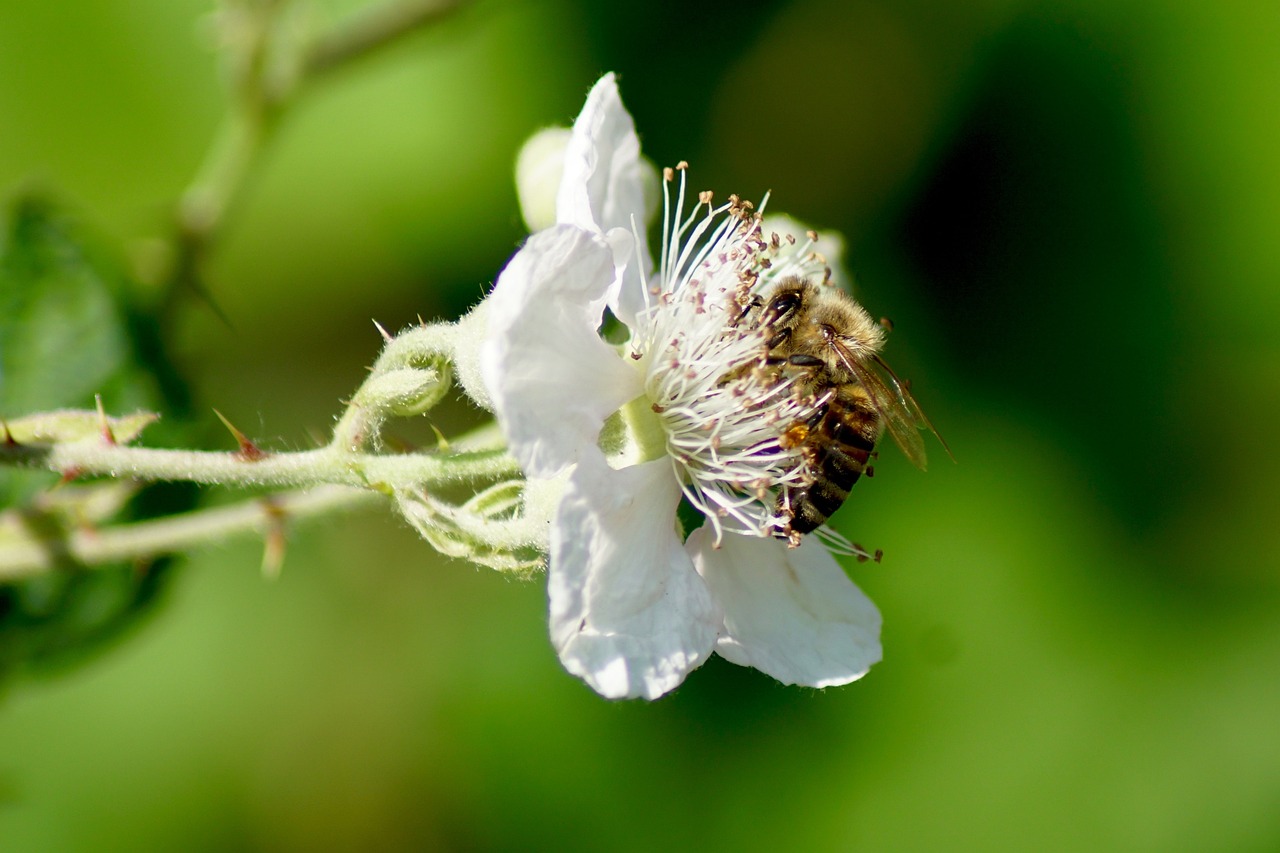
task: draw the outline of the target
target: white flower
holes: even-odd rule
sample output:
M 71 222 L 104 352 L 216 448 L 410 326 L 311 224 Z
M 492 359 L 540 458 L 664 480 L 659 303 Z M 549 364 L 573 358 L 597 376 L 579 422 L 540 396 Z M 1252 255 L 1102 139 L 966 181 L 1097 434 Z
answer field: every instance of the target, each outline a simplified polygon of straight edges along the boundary
M 880 658 L 880 615 L 821 543 L 811 536 L 795 549 L 774 537 L 780 524 L 773 504 L 779 488 L 806 482 L 805 459 L 783 436 L 788 426 L 812 414 L 821 402 L 799 394 L 776 370 L 763 365 L 764 333 L 736 324 L 753 293 L 784 276 L 825 276 L 823 260 L 812 251 L 812 240 L 763 236 L 758 216 L 736 199 L 715 208 L 708 193 L 686 210 L 684 174 L 665 173 L 663 246 L 656 271 L 643 238 L 647 167 L 612 74 L 604 76 L 592 90 L 568 141 L 556 207 L 556 224 L 532 235 L 502 273 L 488 302 L 488 332 L 479 357 L 482 377 L 512 452 L 532 480 L 568 476 L 550 533 L 549 590 L 552 640 L 565 667 L 606 697 L 657 697 L 674 688 L 714 651 L 735 663 L 756 667 L 783 682 L 822 687 L 853 682 Z M 683 541 L 675 514 L 683 496 L 708 519 Z M 626 328 L 619 345 L 600 334 L 606 308 Z

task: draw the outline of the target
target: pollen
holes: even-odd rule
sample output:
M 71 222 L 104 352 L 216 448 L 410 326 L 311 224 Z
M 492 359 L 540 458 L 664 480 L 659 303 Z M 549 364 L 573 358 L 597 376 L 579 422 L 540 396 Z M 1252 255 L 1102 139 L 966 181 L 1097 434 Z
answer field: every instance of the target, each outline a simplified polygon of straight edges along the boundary
M 806 424 L 802 423 L 794 423 L 780 436 L 780 446 L 787 450 L 798 446 L 802 444 L 808 436 L 809 430 Z

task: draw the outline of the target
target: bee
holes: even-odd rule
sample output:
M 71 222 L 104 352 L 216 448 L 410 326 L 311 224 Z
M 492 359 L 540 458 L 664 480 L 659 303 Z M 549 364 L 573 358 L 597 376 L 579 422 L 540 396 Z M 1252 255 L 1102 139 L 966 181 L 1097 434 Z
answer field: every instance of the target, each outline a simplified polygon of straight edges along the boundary
M 799 391 L 820 401 L 812 417 L 789 425 L 781 439 L 784 446 L 801 448 L 812 478 L 805 486 L 784 488 L 775 501 L 780 524 L 776 535 L 796 547 L 802 535 L 817 529 L 843 504 L 856 481 L 866 471 L 882 433 L 886 430 L 912 463 L 923 470 L 927 459 L 920 430 L 927 429 L 951 452 L 914 399 L 907 384 L 898 379 L 879 354 L 884 342 L 884 331 L 856 301 L 836 287 L 789 276 L 749 302 L 739 320 L 766 333 L 766 363 L 796 378 Z

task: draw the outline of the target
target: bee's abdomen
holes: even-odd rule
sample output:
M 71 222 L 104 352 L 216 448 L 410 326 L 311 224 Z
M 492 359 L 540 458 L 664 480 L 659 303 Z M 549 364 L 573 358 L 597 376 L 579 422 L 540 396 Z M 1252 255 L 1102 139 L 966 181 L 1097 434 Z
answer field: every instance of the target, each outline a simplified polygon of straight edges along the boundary
M 811 431 L 805 442 L 814 479 L 806 488 L 792 491 L 788 498 L 779 497 L 779 510 L 789 514 L 791 531 L 802 534 L 811 532 L 825 522 L 846 500 L 851 489 L 865 469 L 879 432 L 878 418 L 859 389 L 852 391 L 842 388 L 811 425 Z M 789 510 L 784 507 L 789 499 Z

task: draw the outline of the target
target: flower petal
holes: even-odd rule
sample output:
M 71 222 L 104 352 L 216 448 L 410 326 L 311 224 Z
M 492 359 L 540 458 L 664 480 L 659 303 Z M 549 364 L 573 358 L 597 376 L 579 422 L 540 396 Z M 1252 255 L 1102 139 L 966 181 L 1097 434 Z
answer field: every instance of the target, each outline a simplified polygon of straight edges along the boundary
M 704 525 L 689 537 L 686 544 L 699 571 L 725 613 L 725 623 L 715 651 L 734 663 L 758 669 L 784 683 L 823 687 L 845 684 L 863 676 L 881 657 L 880 634 L 881 618 L 876 606 L 856 587 L 826 548 L 811 536 L 798 548 L 789 548 L 778 539 L 725 535 L 718 550 L 713 547 L 713 533 Z
M 481 373 L 512 452 L 530 477 L 552 477 L 576 461 L 584 446 L 593 448 L 605 419 L 644 390 L 641 374 L 598 336 L 605 295 L 613 276 L 612 251 L 598 236 L 571 226 L 555 226 L 532 236 L 501 273 L 489 300 L 488 332 L 480 354 Z
M 632 270 L 620 284 L 627 292 L 620 318 L 630 326 L 634 319 L 633 306 L 643 307 L 643 290 L 653 266 L 644 237 L 647 228 L 645 182 L 654 182 L 655 174 L 642 158 L 639 141 L 632 118 L 622 104 L 614 75 L 609 72 L 596 83 L 574 125 L 565 153 L 564 168 L 557 200 L 557 221 L 606 234 L 613 229 L 621 229 L 628 234 L 639 233 L 641 238 L 633 265 L 638 264 L 639 271 Z
M 680 487 L 666 458 L 618 470 L 609 469 L 600 453 L 589 453 L 575 469 L 552 530 L 549 581 L 551 637 L 565 667 L 588 682 L 599 693 L 609 698 L 640 697 L 655 699 L 679 685 L 687 674 L 710 657 L 722 617 L 682 546 L 674 526 L 674 512 L 680 497 Z

